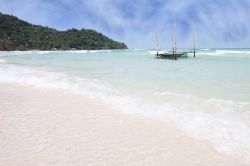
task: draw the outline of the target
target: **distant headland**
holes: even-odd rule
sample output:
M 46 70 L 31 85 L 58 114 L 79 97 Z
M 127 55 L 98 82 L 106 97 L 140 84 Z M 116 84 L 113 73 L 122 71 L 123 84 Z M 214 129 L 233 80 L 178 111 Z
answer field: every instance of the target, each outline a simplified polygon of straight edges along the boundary
M 14 16 L 4 14 L 0 13 L 0 50 L 4 50 L 8 51 L 15 50 L 69 50 L 74 49 L 78 50 L 82 50 L 111 49 L 127 49 L 126 44 L 119 42 L 113 40 L 102 34 L 90 29 L 71 29 L 64 31 L 60 31 L 52 28 L 46 27 L 39 25 L 34 25 L 20 19 Z

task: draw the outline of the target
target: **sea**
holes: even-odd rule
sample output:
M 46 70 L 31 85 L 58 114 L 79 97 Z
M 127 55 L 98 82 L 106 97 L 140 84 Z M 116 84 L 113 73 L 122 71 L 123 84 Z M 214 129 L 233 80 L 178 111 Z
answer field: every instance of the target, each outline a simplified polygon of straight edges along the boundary
M 72 93 L 77 93 L 90 98 L 97 99 L 105 103 L 113 106 L 117 111 L 121 111 L 133 114 L 137 114 L 169 123 L 174 123 L 181 132 L 195 139 L 207 141 L 217 152 L 237 157 L 243 162 L 250 163 L 250 49 L 200 49 L 196 50 L 196 59 L 191 52 L 188 57 L 176 60 L 160 59 L 155 58 L 156 50 L 150 49 L 128 49 L 126 50 L 94 50 L 50 51 L 4 51 L 0 52 L 0 83 L 15 83 L 25 85 L 31 85 L 40 89 L 48 89 L 52 88 L 66 90 Z M 167 50 L 160 50 L 161 53 Z

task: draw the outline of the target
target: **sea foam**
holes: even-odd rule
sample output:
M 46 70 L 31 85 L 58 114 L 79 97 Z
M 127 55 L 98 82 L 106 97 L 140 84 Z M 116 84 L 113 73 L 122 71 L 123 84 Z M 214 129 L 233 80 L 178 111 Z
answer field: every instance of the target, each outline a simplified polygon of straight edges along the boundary
M 201 51 L 197 50 L 197 54 L 200 55 L 218 56 L 250 56 L 250 51 L 248 50 L 210 50 L 203 49 L 199 50 Z
M 7 61 L 3 59 L 0 59 L 0 63 L 6 63 Z

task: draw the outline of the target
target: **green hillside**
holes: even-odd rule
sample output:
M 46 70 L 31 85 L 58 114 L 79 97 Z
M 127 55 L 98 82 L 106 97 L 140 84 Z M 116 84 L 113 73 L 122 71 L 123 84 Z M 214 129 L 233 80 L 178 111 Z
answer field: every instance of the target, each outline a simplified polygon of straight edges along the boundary
M 105 36 L 104 35 L 93 30 L 85 29 L 78 30 L 76 29 L 70 29 L 66 31 L 59 31 L 55 29 L 42 26 L 38 25 L 33 25 L 21 20 L 16 17 L 0 13 L 0 50 L 29 50 L 33 49 L 44 50 L 61 49 L 63 50 L 74 49 L 125 49 L 128 47 L 123 43 L 117 42 Z

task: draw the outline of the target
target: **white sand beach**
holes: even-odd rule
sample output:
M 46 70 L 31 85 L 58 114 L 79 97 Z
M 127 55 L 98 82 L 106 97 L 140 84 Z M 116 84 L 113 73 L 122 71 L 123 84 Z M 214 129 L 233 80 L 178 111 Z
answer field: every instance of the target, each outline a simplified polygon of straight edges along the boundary
M 69 93 L 70 92 L 50 89 L 36 89 L 30 86 L 23 86 L 15 84 L 4 84 L 0 83 L 0 166 L 14 166 L 21 165 L 26 166 L 51 165 L 66 166 L 75 165 L 107 166 L 118 165 L 122 166 L 137 165 L 148 166 L 146 165 L 164 166 L 168 165 L 175 166 L 237 166 L 243 165 L 231 156 L 226 156 L 217 152 L 209 145 L 205 142 L 193 139 L 181 133 L 173 124 L 169 124 L 156 120 L 147 118 L 140 115 L 132 114 L 126 114 L 115 109 L 111 106 L 105 104 L 100 101 Z

